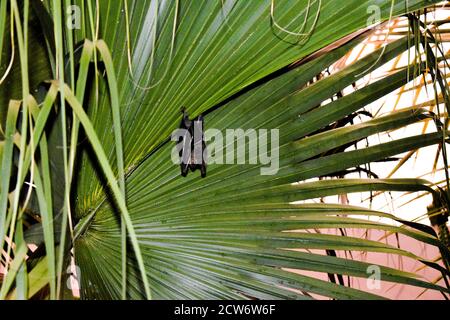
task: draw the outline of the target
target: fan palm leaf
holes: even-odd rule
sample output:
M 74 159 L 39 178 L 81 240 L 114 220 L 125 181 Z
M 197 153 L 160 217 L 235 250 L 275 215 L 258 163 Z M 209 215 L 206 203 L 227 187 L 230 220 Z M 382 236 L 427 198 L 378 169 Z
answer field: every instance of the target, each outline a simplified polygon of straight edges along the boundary
M 367 27 L 369 5 L 377 5 L 382 21 L 430 5 L 437 1 L 299 1 L 99 1 L 93 2 L 76 0 L 71 3 L 82 8 L 84 22 L 80 30 L 61 29 L 61 8 L 55 9 L 56 2 L 44 1 L 39 10 L 51 12 L 56 19 L 40 16 L 41 28 L 60 30 L 55 39 L 47 38 L 49 50 L 57 49 L 46 70 L 60 81 L 53 81 L 36 118 L 36 141 L 44 141 L 49 134 L 49 158 L 47 162 L 53 168 L 51 181 L 41 182 L 38 168 L 35 184 L 48 186 L 62 181 L 66 191 L 45 200 L 46 194 L 37 194 L 37 203 L 55 204 L 55 228 L 66 235 L 66 219 L 75 224 L 72 243 L 60 243 L 59 267 L 68 261 L 68 252 L 73 247 L 76 264 L 81 270 L 81 298 L 112 299 L 128 298 L 187 299 L 309 299 L 316 296 L 338 299 L 377 299 L 379 295 L 315 277 L 303 271 L 366 278 L 372 264 L 323 254 L 328 250 L 375 252 L 398 255 L 415 260 L 448 276 L 447 269 L 414 253 L 375 241 L 309 231 L 316 229 L 341 228 L 375 229 L 398 233 L 439 249 L 446 262 L 450 254 L 431 228 L 398 219 L 394 216 L 378 211 L 335 204 L 311 204 L 298 202 L 334 195 L 367 191 L 424 191 L 440 197 L 430 182 L 416 179 L 337 179 L 313 180 L 442 142 L 447 139 L 437 116 L 425 108 L 411 107 L 357 124 L 329 130 L 324 129 L 400 88 L 426 72 L 427 64 L 419 62 L 399 68 L 386 76 L 335 100 L 335 95 L 378 68 L 420 45 L 408 34 L 331 75 L 311 84 L 315 77 L 348 53 L 364 37 L 354 33 Z M 203 179 L 193 173 L 184 179 L 172 161 L 173 142 L 169 138 L 179 124 L 182 106 L 193 116 L 205 115 L 205 129 L 278 130 L 280 145 L 271 144 L 273 155 L 279 155 L 279 168 L 275 175 L 261 175 L 263 165 L 209 164 L 207 177 Z M 71 151 L 78 149 L 71 185 L 72 207 L 68 202 L 68 163 L 56 159 L 61 136 L 54 138 L 45 128 L 58 91 L 62 97 L 59 115 L 66 105 L 74 110 Z M 411 136 L 362 149 L 348 150 L 349 146 L 371 136 L 431 120 L 438 124 L 435 133 Z M 450 293 L 449 289 L 420 279 L 414 274 L 379 265 L 382 280 Z M 26 290 L 31 298 L 48 282 L 35 280 L 55 268 L 55 254 L 41 260 L 28 274 L 29 291 L 17 286 L 11 297 L 20 296 Z M 25 232 L 25 239 L 48 246 L 50 231 L 44 224 Z M 216 150 L 225 157 L 235 155 L 229 143 Z M 363 220 L 361 216 L 383 217 L 394 224 Z M 123 261 L 125 224 L 129 235 L 126 260 Z M 255 163 L 255 150 L 245 150 L 248 163 Z M 5 147 L 7 158 L 12 154 L 10 141 Z M 64 52 L 61 46 L 62 32 L 67 43 Z M 33 168 L 33 162 L 25 157 L 24 165 Z M 16 120 L 11 118 L 9 129 L 13 130 Z M 63 52 L 68 62 L 61 67 Z M 73 209 L 73 219 L 65 215 Z M 83 129 L 78 137 L 78 125 Z

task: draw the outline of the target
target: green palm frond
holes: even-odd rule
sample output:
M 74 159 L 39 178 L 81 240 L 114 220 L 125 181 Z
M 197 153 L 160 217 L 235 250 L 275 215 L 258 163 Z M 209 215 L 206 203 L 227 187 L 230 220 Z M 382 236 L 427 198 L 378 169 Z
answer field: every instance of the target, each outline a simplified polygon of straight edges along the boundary
M 403 179 L 329 179 L 348 170 L 433 145 L 446 144 L 445 116 L 415 105 L 353 124 L 341 121 L 433 70 L 443 85 L 438 66 L 418 58 L 406 66 L 402 66 L 363 86 L 355 86 L 351 94 L 337 94 L 406 53 L 423 50 L 416 33 L 408 34 L 324 77 L 321 73 L 339 61 L 370 34 L 368 6 L 378 5 L 382 21 L 429 6 L 438 1 L 292 1 L 156 1 L 64 1 L 81 9 L 83 22 L 80 30 L 63 29 L 64 11 L 58 1 L 31 1 L 32 22 L 38 20 L 37 35 L 28 34 L 29 52 L 37 50 L 36 58 L 28 63 L 31 87 L 42 90 L 36 104 L 22 93 L 23 78 L 13 78 L 23 70 L 18 64 L 10 73 L 10 83 L 17 90 L 3 95 L 7 101 L 23 99 L 22 105 L 30 108 L 31 137 L 24 148 L 11 136 L 27 118 L 17 119 L 20 102 L 10 104 L 3 150 L 0 228 L 2 238 L 15 221 L 6 197 L 19 193 L 8 190 L 11 178 L 13 147 L 16 143 L 23 160 L 18 181 L 24 183 L 22 194 L 27 194 L 26 181 L 32 177 L 35 189 L 27 206 L 43 220 L 23 232 L 18 228 L 16 252 L 7 278 L 3 282 L 0 297 L 32 297 L 49 284 L 51 299 L 60 295 L 64 267 L 69 265 L 71 250 L 81 273 L 81 296 L 85 299 L 249 299 L 308 299 L 318 296 L 336 299 L 378 299 L 381 295 L 309 275 L 313 273 L 367 278 L 371 263 L 325 254 L 330 251 L 357 251 L 390 254 L 410 259 L 438 271 L 446 282 L 450 253 L 432 228 L 399 219 L 393 215 L 366 208 L 336 204 L 312 204 L 306 202 L 328 196 L 362 192 L 427 192 L 445 206 L 449 201 L 432 183 L 410 177 Z M 206 129 L 279 130 L 279 146 L 267 143 L 280 160 L 276 175 L 261 175 L 264 165 L 209 165 L 207 178 L 201 179 L 196 173 L 183 178 L 171 158 L 175 143 L 169 139 L 180 123 L 182 106 L 193 116 L 204 114 Z M 372 240 L 328 234 L 319 230 L 349 228 L 384 231 L 399 234 L 440 250 L 444 266 L 405 249 Z M 379 265 L 381 280 L 450 294 L 444 284 L 431 283 L 411 272 Z M 436 123 L 434 132 L 409 136 L 360 149 L 351 147 L 369 137 L 427 122 Z M 25 240 L 47 250 L 47 254 L 26 260 L 21 249 Z M 227 143 L 215 151 L 231 157 L 236 151 Z M 255 163 L 255 150 L 245 150 L 248 163 Z M 0 38 L 8 39 L 9 33 L 0 27 Z M 364 217 L 384 218 L 381 223 Z M 0 46 L 11 50 L 6 39 Z M 7 104 L 0 100 L 0 108 L 6 111 Z M 0 6 L 0 14 L 10 11 Z M 46 37 L 45 47 L 38 37 Z

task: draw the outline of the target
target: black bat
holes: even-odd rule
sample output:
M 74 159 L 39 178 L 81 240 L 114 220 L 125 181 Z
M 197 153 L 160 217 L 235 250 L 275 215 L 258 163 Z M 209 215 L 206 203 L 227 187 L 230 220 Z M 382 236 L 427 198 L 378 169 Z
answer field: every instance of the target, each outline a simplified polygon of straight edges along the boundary
M 180 151 L 179 155 L 181 160 L 181 173 L 183 177 L 187 176 L 189 171 L 194 172 L 199 169 L 201 172 L 201 177 L 205 178 L 207 173 L 206 154 L 206 144 L 204 134 L 204 119 L 201 114 L 197 119 L 191 120 L 185 109 L 182 109 L 183 117 L 180 125 L 180 129 L 185 130 L 185 135 L 179 139 L 179 143 L 182 143 L 183 147 Z

